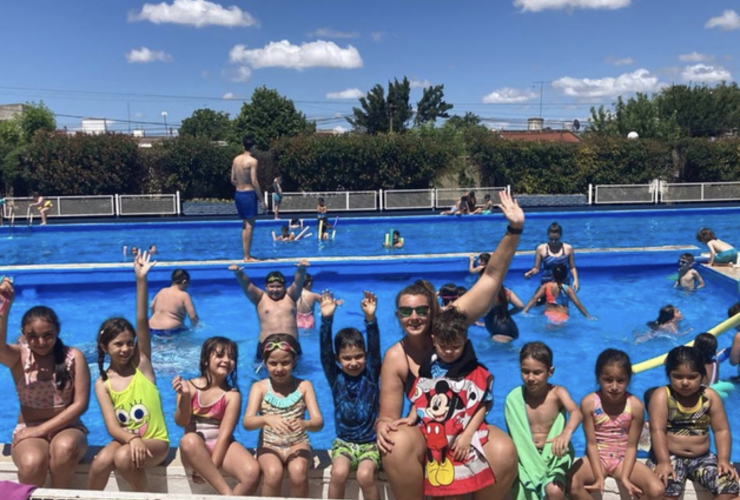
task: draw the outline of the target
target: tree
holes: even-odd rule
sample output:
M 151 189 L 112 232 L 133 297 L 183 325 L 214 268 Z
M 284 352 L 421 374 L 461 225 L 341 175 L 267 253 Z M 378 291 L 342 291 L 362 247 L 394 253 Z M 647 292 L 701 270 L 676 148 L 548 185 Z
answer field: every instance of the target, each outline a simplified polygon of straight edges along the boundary
M 305 133 L 315 131 L 315 122 L 309 122 L 304 114 L 296 109 L 292 100 L 281 96 L 276 90 L 263 87 L 256 88 L 249 103 L 245 102 L 235 120 L 234 127 L 236 138 L 239 143 L 244 135 L 249 135 L 254 138 L 255 144 L 258 149 L 264 151 L 269 150 L 272 141 L 282 137 L 296 136 Z
M 602 105 L 597 109 L 591 108 L 590 132 L 626 137 L 632 131 L 637 132 L 642 139 L 658 139 L 673 140 L 678 138 L 680 131 L 676 121 L 675 114 L 666 112 L 662 113 L 655 99 L 650 97 L 643 93 L 638 92 L 634 97 L 631 97 L 625 102 L 620 95 L 614 105 L 614 112 L 609 112 Z
M 213 141 L 230 139 L 232 135 L 232 125 L 227 112 L 217 112 L 207 108 L 195 110 L 191 116 L 183 120 L 179 130 L 179 135 L 188 135 L 199 138 L 204 138 Z
M 3 186 L 6 192 L 17 187 L 23 189 L 22 181 L 21 156 L 26 152 L 36 133 L 40 131 L 45 132 L 54 132 L 56 128 L 56 121 L 53 113 L 42 101 L 37 104 L 32 102 L 24 104 L 22 112 L 10 120 L 0 123 L 0 171 L 2 172 Z
M 393 132 L 401 133 L 406 131 L 413 114 L 413 110 L 409 103 L 410 93 L 410 81 L 405 77 L 400 83 L 397 79 L 388 83 L 388 91 L 387 98 L 382 86 L 377 84 L 363 97 L 359 99 L 361 108 L 353 108 L 353 116 L 346 119 L 357 131 L 373 135 L 373 134 Z
M 419 126 L 428 123 L 434 123 L 437 118 L 449 118 L 447 111 L 453 108 L 453 105 L 449 104 L 444 101 L 444 85 L 436 85 L 424 89 L 422 97 L 417 103 L 417 109 L 414 121 L 416 126 Z
M 691 87 L 684 85 L 673 85 L 662 90 L 656 98 L 656 104 L 663 115 L 674 114 L 677 123 L 681 130 L 681 135 L 688 137 L 705 137 L 718 136 L 740 127 L 740 89 L 735 82 L 729 85 L 723 83 L 714 87 L 709 87 L 705 85 Z

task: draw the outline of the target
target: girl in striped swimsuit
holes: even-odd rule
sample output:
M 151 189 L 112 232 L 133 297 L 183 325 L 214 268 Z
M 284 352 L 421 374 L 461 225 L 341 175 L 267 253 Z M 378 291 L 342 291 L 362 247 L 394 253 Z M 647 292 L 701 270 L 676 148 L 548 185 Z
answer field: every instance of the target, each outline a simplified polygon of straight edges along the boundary
M 288 468 L 291 484 L 289 497 L 304 498 L 308 495 L 308 473 L 311 461 L 311 449 L 307 433 L 322 430 L 323 419 L 319 409 L 314 389 L 310 381 L 295 378 L 292 374 L 300 348 L 296 338 L 287 334 L 273 334 L 266 338 L 262 345 L 262 355 L 269 377 L 252 385 L 243 424 L 247 430 L 261 429 L 257 452 L 257 459 L 263 474 L 262 497 L 280 496 L 284 467 Z M 306 410 L 309 418 L 305 419 Z

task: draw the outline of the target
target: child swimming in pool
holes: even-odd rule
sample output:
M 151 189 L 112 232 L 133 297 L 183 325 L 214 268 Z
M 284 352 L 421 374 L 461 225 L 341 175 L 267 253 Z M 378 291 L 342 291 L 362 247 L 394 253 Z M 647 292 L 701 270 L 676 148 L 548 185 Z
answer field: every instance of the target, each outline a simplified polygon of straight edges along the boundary
M 703 288 L 705 285 L 704 281 L 698 271 L 693 269 L 694 257 L 691 253 L 685 253 L 680 256 L 678 263 L 679 266 L 678 275 L 673 287 L 680 287 L 686 290 L 692 291 L 698 289 Z
M 257 459 L 263 474 L 262 496 L 280 496 L 284 469 L 288 468 L 290 479 L 290 497 L 305 498 L 308 494 L 308 471 L 311 466 L 312 453 L 307 432 L 315 432 L 323 429 L 323 422 L 313 386 L 310 381 L 295 378 L 292 374 L 300 349 L 297 339 L 290 335 L 277 333 L 269 336 L 264 341 L 262 355 L 269 377 L 252 384 L 243 423 L 247 430 L 261 429 L 257 454 Z M 304 418 L 306 410 L 310 418 Z
M 524 308 L 522 313 L 525 313 L 535 305 L 541 297 L 545 297 L 545 307 L 544 314 L 553 325 L 561 325 L 568 321 L 569 317 L 569 303 L 572 301 L 583 315 L 589 319 L 595 319 L 588 312 L 571 287 L 565 284 L 568 274 L 567 267 L 563 264 L 557 264 L 552 271 L 552 281 L 542 284 L 535 294 Z
M 731 265 L 737 262 L 738 258 L 738 252 L 732 245 L 717 238 L 711 229 L 707 228 L 702 228 L 697 234 L 697 240 L 702 243 L 706 244 L 710 252 L 710 257 L 708 263 L 711 266 L 724 266 Z
M 664 363 L 669 384 L 656 390 L 650 399 L 649 408 L 649 417 L 652 449 L 647 463 L 665 486 L 665 497 L 680 497 L 686 477 L 696 481 L 709 490 L 717 499 L 736 499 L 740 493 L 738 472 L 730 462 L 731 440 L 730 429 L 722 400 L 716 391 L 702 385 L 702 380 L 707 374 L 701 353 L 694 347 L 679 346 L 669 352 Z M 716 454 L 710 450 L 710 429 L 714 435 Z
M 680 310 L 671 304 L 662 307 L 656 320 L 646 323 L 652 330 L 675 334 L 679 332 L 679 324 L 684 318 Z
M 237 388 L 238 347 L 232 340 L 222 337 L 212 337 L 203 342 L 200 358 L 200 377 L 188 380 L 179 375 L 172 380 L 172 387 L 178 395 L 174 419 L 177 424 L 186 429 L 179 443 L 180 454 L 184 465 L 194 470 L 193 477 L 195 483 L 205 479 L 220 495 L 251 495 L 256 491 L 260 477 L 260 468 L 253 456 L 238 442 L 234 440 L 233 433 L 239 417 L 241 406 L 241 396 Z M 233 490 L 227 483 L 219 470 L 221 468 L 238 481 Z
M 586 437 L 586 456 L 576 461 L 569 472 L 571 500 L 591 500 L 591 492 L 603 493 L 605 476 L 619 479 L 630 498 L 643 495 L 650 500 L 657 500 L 663 497 L 664 488 L 660 481 L 645 464 L 636 461 L 637 447 L 643 425 L 644 406 L 638 398 L 626 391 L 632 376 L 632 366 L 628 355 L 621 350 L 607 349 L 599 355 L 596 364 L 596 374 L 599 390 L 585 396 L 581 403 L 584 433 Z

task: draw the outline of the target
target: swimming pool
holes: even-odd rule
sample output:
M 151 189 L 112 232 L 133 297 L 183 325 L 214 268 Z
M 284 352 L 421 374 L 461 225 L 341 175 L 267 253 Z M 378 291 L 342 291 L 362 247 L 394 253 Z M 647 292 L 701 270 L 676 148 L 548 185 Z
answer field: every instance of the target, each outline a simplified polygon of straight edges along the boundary
M 704 273 L 707 289 L 690 295 L 673 289 L 669 275 L 674 272 L 676 251 L 657 259 L 649 253 L 624 259 L 614 254 L 602 254 L 600 259 L 583 259 L 579 267 L 582 286 L 579 296 L 596 321 L 585 320 L 574 308 L 571 320 L 562 328 L 552 330 L 538 313 L 516 317 L 522 337 L 511 344 L 501 345 L 490 342 L 483 328 L 471 327 L 470 335 L 478 354 L 495 376 L 494 405 L 488 421 L 503 427 L 503 402 L 508 391 L 519 384 L 518 351 L 526 341 L 543 340 L 554 349 L 556 370 L 552 382 L 565 385 L 576 400 L 595 388 L 593 367 L 599 351 L 608 346 L 626 350 L 635 362 L 650 358 L 688 340 L 725 319 L 727 308 L 737 300 L 736 285 L 709 272 Z M 173 446 L 183 433 L 173 422 L 175 395 L 169 385 L 174 375 L 195 376 L 201 342 L 211 335 L 225 335 L 237 341 L 240 347 L 239 382 L 245 404 L 250 384 L 255 378 L 252 360 L 258 330 L 255 310 L 228 271 L 205 279 L 195 280 L 190 290 L 203 323 L 201 328 L 173 341 L 159 341 L 155 344 L 153 359 Z M 109 316 L 120 315 L 134 319 L 134 274 L 129 270 L 128 283 L 75 287 L 63 284 L 24 286 L 22 277 L 17 280 L 17 298 L 10 319 L 10 332 L 18 332 L 23 311 L 40 302 L 52 306 L 61 318 L 63 340 L 82 349 L 90 363 L 93 377 L 98 376 L 94 340 L 99 324 Z M 359 306 L 363 289 L 373 290 L 379 298 L 378 317 L 383 351 L 403 335 L 393 314 L 395 294 L 416 278 L 429 278 L 437 287 L 449 281 L 471 286 L 475 279 L 464 270 L 464 259 L 457 259 L 457 270 L 448 263 L 446 271 L 425 272 L 426 263 L 410 262 L 394 269 L 382 263 L 369 264 L 362 276 L 354 275 L 351 260 L 344 268 L 317 267 L 315 271 L 315 290 L 330 288 L 347 303 L 338 309 L 334 322 L 335 330 L 347 326 L 361 327 L 363 318 Z M 314 381 L 326 425 L 323 431 L 311 436 L 313 447 L 328 448 L 334 436 L 332 400 L 327 391 L 319 362 L 318 331 L 304 332 L 301 338 L 305 354 L 299 366 L 298 375 Z M 658 338 L 634 346 L 634 335 L 647 331 L 646 322 L 655 319 L 659 308 L 668 303 L 678 306 L 687 318 L 685 327 L 694 329 L 683 338 Z M 531 255 L 516 257 L 506 283 L 526 301 L 534 291 L 538 281 L 524 279 L 521 273 L 531 265 Z M 103 444 L 109 441 L 94 395 L 84 419 L 91 432 L 89 439 L 92 444 Z M 8 443 L 18 410 L 17 398 L 13 395 L 0 410 L 0 439 Z M 658 368 L 636 376 L 630 389 L 639 397 L 647 387 L 666 383 L 665 374 Z M 154 267 L 150 296 L 166 283 L 167 273 Z M 8 369 L 0 372 L 0 391 L 9 395 L 14 393 Z M 256 445 L 257 433 L 244 431 L 239 424 L 236 437 L 248 446 Z M 727 407 L 736 409 L 740 403 L 740 390 L 728 396 Z M 578 453 L 583 453 L 585 441 L 579 430 L 573 438 Z M 731 418 L 732 431 L 740 436 L 740 421 Z M 740 445 L 734 444 L 733 458 L 740 459 Z M 720 336 L 720 345 L 729 345 L 730 335 Z M 722 369 L 724 379 L 733 371 L 725 364 Z
M 147 248 L 155 243 L 160 251 L 156 259 L 169 261 L 241 259 L 242 253 L 240 232 L 242 223 L 235 220 L 218 222 L 176 221 L 178 222 L 50 225 L 45 227 L 1 227 L 0 233 L 5 265 L 123 262 L 122 250 L 123 245 Z M 253 254 L 264 259 L 287 258 L 335 257 L 459 253 L 476 253 L 489 250 L 505 230 L 506 224 L 501 214 L 456 217 L 433 216 L 354 218 L 342 217 L 337 225 L 335 241 L 317 242 L 315 219 L 307 219 L 306 223 L 313 227 L 314 237 L 296 242 L 285 243 L 272 241 L 270 231 L 278 231 L 286 221 L 257 221 L 253 242 Z M 577 248 L 614 248 L 698 244 L 694 237 L 701 227 L 710 226 L 720 238 L 733 242 L 739 208 L 709 208 L 703 209 L 584 212 L 527 212 L 527 226 L 518 250 L 531 250 L 546 239 L 546 230 L 551 222 L 558 221 L 564 228 L 563 240 Z M 386 249 L 382 247 L 384 236 L 392 229 L 399 230 L 406 241 L 403 249 Z

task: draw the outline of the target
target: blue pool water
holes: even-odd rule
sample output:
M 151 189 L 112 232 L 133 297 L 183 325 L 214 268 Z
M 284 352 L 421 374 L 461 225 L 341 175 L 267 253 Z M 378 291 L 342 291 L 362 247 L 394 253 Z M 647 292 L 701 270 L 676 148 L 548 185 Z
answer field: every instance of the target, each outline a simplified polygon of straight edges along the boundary
M 688 340 L 725 319 L 727 308 L 738 299 L 735 285 L 708 272 L 704 273 L 708 289 L 691 294 L 675 290 L 667 276 L 674 272 L 673 266 L 614 267 L 580 267 L 582 288 L 579 297 L 597 321 L 586 320 L 573 308 L 573 317 L 563 328 L 551 329 L 538 312 L 517 316 L 521 338 L 507 346 L 489 342 L 484 328 L 471 327 L 470 334 L 479 356 L 495 376 L 494 406 L 489 415 L 490 422 L 503 427 L 503 403 L 507 392 L 520 383 L 518 371 L 518 351 L 526 341 L 543 340 L 554 349 L 556 370 L 552 382 L 566 386 L 577 401 L 595 387 L 593 365 L 600 350 L 608 346 L 626 350 L 635 362 L 650 358 Z M 251 383 L 255 378 L 252 360 L 258 330 L 255 309 L 244 296 L 236 281 L 227 276 L 222 279 L 196 280 L 190 290 L 203 323 L 203 327 L 174 341 L 156 341 L 153 358 L 172 441 L 175 445 L 183 432 L 173 422 L 175 395 L 170 386 L 171 378 L 178 374 L 191 377 L 196 375 L 200 345 L 210 335 L 224 335 L 237 340 L 240 348 L 239 381 L 244 406 Z M 93 378 L 98 376 L 94 340 L 100 322 L 114 314 L 134 319 L 134 284 L 132 272 L 130 283 L 110 286 L 76 287 L 57 285 L 26 287 L 18 281 L 17 298 L 10 317 L 10 332 L 18 333 L 23 312 L 33 305 L 41 303 L 52 306 L 61 318 L 63 339 L 69 344 L 81 348 L 90 362 Z M 362 327 L 362 317 L 359 306 L 363 289 L 370 289 L 379 296 L 378 314 L 383 352 L 403 335 L 393 314 L 395 294 L 404 286 L 419 277 L 430 279 L 437 287 L 449 281 L 471 286 L 475 280 L 461 268 L 442 274 L 426 275 L 410 269 L 408 273 L 381 274 L 359 281 L 346 275 L 320 271 L 315 274 L 315 290 L 330 288 L 347 303 L 338 309 L 334 324 L 336 329 L 346 326 Z M 314 381 L 326 425 L 323 431 L 310 437 L 315 448 L 328 448 L 334 435 L 332 399 L 327 390 L 319 363 L 318 330 L 303 333 L 301 340 L 305 353 L 299 365 L 298 375 Z M 659 308 L 668 303 L 678 306 L 687 318 L 683 327 L 691 333 L 683 338 L 657 338 L 635 346 L 634 337 L 647 330 L 645 323 L 656 318 Z M 0 392 L 7 395 L 5 404 L 0 409 L 0 441 L 8 442 L 19 409 L 9 371 L 0 369 Z M 92 444 L 103 444 L 109 441 L 94 395 L 84 421 L 91 431 L 89 439 Z M 523 279 L 522 266 L 511 271 L 507 284 L 525 301 L 535 292 L 537 281 Z M 630 389 L 640 397 L 647 387 L 665 383 L 666 377 L 660 368 L 635 376 Z M 239 425 L 235 436 L 247 446 L 255 446 L 257 432 L 246 432 Z M 728 414 L 740 406 L 740 391 L 735 391 L 727 400 Z M 580 429 L 573 438 L 579 454 L 584 452 L 584 439 Z M 730 419 L 734 436 L 740 435 L 740 420 Z M 150 284 L 150 296 L 167 283 L 159 281 Z M 729 365 L 722 365 L 723 378 L 736 373 Z M 720 337 L 720 345 L 729 345 L 731 337 L 726 333 Z M 735 444 L 732 458 L 740 460 L 740 446 Z M 623 223 L 615 218 L 611 222 L 615 231 Z M 577 227 L 572 221 L 566 221 L 566 230 Z M 550 222 L 549 218 L 542 222 L 543 229 Z
M 123 245 L 145 247 L 156 244 L 159 251 L 158 259 L 165 261 L 240 259 L 242 255 L 240 231 L 241 223 L 236 220 L 220 222 L 183 222 L 53 225 L 42 227 L 0 227 L 0 244 L 3 250 L 3 265 L 103 262 L 123 262 L 122 249 Z M 359 219 L 341 217 L 337 226 L 335 240 L 319 243 L 316 239 L 316 222 L 312 219 L 305 220 L 313 229 L 314 237 L 291 243 L 273 242 L 270 233 L 286 221 L 257 221 L 253 242 L 253 254 L 261 258 L 305 258 L 331 256 L 432 254 L 488 251 L 505 230 L 506 224 L 501 214 L 457 217 L 435 216 Z M 719 237 L 731 242 L 737 233 L 736 222 L 740 209 L 733 208 L 689 210 L 661 210 L 618 212 L 595 212 L 527 213 L 527 225 L 519 249 L 530 250 L 546 239 L 546 230 L 551 222 L 557 221 L 564 227 L 564 240 L 579 248 L 633 247 L 673 245 L 698 245 L 695 238 L 697 230 L 705 226 L 711 227 Z M 404 249 L 383 249 L 384 236 L 392 229 L 398 229 L 406 241 Z

